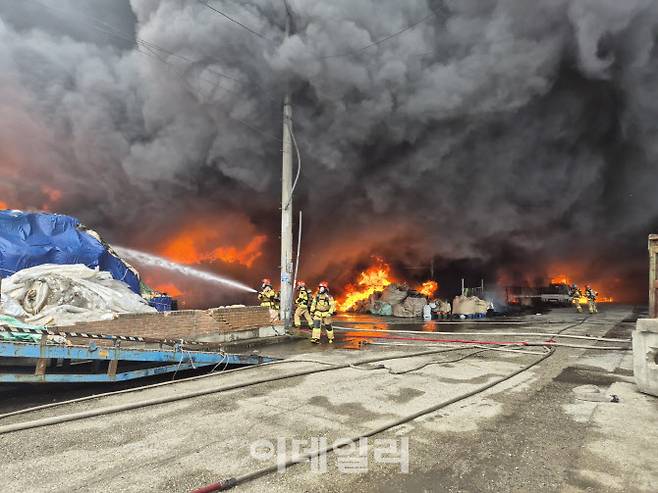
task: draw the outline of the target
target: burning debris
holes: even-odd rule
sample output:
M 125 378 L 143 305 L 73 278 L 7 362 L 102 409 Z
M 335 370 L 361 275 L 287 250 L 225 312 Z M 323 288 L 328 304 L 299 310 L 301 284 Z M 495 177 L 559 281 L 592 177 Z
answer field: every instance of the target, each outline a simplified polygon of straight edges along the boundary
M 548 286 L 509 286 L 505 288 L 506 292 L 507 303 L 511 305 L 532 306 L 540 304 L 545 305 L 561 306 L 580 305 L 588 305 L 590 300 L 587 295 L 586 285 L 590 287 L 590 292 L 597 293 L 596 298 L 596 303 L 611 303 L 615 301 L 613 297 L 598 295 L 598 289 L 593 285 L 587 282 L 574 282 L 573 277 L 565 274 L 560 274 L 551 277 Z
M 382 291 L 394 281 L 390 266 L 381 259 L 377 257 L 375 264 L 359 274 L 356 283 L 345 286 L 343 293 L 339 298 L 337 302 L 337 309 L 340 311 L 360 311 L 364 303 L 369 301 L 370 298 L 374 293 Z
M 597 286 L 585 281 L 575 282 L 572 280 L 573 278 L 565 274 L 559 274 L 559 275 L 551 277 L 550 282 L 550 286 L 561 287 L 569 287 L 574 285 L 581 286 L 585 286 L 589 285 L 593 290 L 598 292 Z M 598 295 L 597 299 L 597 303 L 613 303 L 615 299 L 611 296 Z M 588 304 L 588 299 L 583 292 L 579 299 L 579 302 L 582 306 Z
M 408 317 L 419 317 L 423 315 L 423 307 L 428 304 L 428 299 L 432 301 L 439 287 L 437 282 L 433 280 L 426 281 L 412 289 L 405 283 L 400 281 L 392 272 L 391 266 L 379 257 L 375 257 L 374 264 L 358 274 L 357 282 L 346 285 L 338 300 L 337 307 L 340 311 L 347 311 L 361 313 L 370 313 L 383 316 Z

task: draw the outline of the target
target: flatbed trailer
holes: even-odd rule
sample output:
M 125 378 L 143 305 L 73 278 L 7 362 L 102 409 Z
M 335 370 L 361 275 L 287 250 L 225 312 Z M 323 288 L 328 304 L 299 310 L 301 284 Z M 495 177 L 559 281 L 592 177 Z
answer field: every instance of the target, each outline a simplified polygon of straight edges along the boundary
M 158 347 L 122 347 L 120 342 L 116 341 L 111 345 L 101 345 L 92 340 L 87 345 L 61 344 L 52 344 L 45 336 L 40 343 L 9 341 L 0 341 L 0 383 L 55 383 L 118 382 L 194 369 L 210 369 L 235 365 L 254 365 L 273 361 L 273 358 L 248 354 L 231 354 L 220 350 L 204 350 L 190 349 L 179 343 L 170 348 Z

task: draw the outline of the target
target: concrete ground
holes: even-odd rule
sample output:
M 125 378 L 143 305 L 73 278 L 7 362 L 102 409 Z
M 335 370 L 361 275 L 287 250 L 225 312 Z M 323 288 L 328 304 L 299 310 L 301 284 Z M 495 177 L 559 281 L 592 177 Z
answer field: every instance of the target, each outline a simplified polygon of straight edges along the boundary
M 291 441 L 325 438 L 330 442 L 356 435 L 473 390 L 540 358 L 536 355 L 487 351 L 456 362 L 474 350 L 469 350 L 387 361 L 384 368 L 332 370 L 115 414 L 0 435 L 0 490 L 40 492 L 98 491 L 103 492 L 184 492 L 215 481 L 241 475 L 274 463 L 275 459 L 264 459 L 271 450 L 291 447 Z M 657 491 L 658 471 L 658 399 L 639 393 L 632 382 L 631 352 L 558 348 L 554 354 L 538 365 L 493 388 L 370 438 L 366 471 L 343 472 L 355 453 L 327 456 L 327 472 L 319 473 L 306 463 L 241 484 L 235 490 L 244 492 L 335 491 L 393 492 L 494 491 L 568 491 Z M 523 323 L 496 324 L 438 325 L 441 330 L 514 331 L 554 332 L 567 328 L 565 333 L 630 337 L 634 316 L 630 307 L 602 306 L 601 313 L 574 327 L 583 317 L 566 309 L 520 319 Z M 317 363 L 299 362 L 252 369 L 74 404 L 1 420 L 1 425 L 197 390 L 320 367 Z M 352 340 L 335 346 L 311 346 L 307 341 L 263 347 L 260 352 L 335 363 L 351 362 L 374 356 L 392 356 L 424 349 L 405 346 L 365 346 L 360 351 L 341 347 L 360 347 Z M 400 463 L 382 463 L 383 439 L 392 439 L 395 445 L 408 438 L 409 473 L 400 472 Z M 392 374 L 388 371 L 412 370 L 427 362 L 441 362 L 404 374 Z M 613 393 L 619 397 L 619 403 L 603 401 Z M 389 342 L 408 344 L 413 342 L 397 340 Z M 501 339 L 492 335 L 478 339 Z M 592 341 L 570 341 L 589 345 Z

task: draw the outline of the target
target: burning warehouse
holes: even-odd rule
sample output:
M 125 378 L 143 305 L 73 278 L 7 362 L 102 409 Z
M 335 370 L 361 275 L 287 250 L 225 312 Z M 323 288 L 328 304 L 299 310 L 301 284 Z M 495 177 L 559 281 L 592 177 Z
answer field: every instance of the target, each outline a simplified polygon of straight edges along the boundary
M 651 491 L 658 472 L 648 457 L 656 456 L 653 321 L 646 317 L 646 235 L 658 231 L 658 125 L 658 4 L 651 0 L 333 0 L 327 3 L 298 0 L 0 0 L 0 425 L 3 484 L 16 491 L 216 491 L 240 485 L 247 491 L 321 491 L 353 488 L 355 480 L 370 490 Z M 341 462 L 353 444 L 371 446 L 365 470 L 351 462 L 360 479 L 349 479 Z M 328 471 L 302 470 L 336 459 Z M 277 464 L 298 473 L 273 476 Z M 159 381 L 152 387 L 131 381 L 147 377 Z M 89 384 L 78 392 L 59 383 Z M 519 417 L 512 434 L 509 416 Z M 100 397 L 92 385 L 108 387 Z

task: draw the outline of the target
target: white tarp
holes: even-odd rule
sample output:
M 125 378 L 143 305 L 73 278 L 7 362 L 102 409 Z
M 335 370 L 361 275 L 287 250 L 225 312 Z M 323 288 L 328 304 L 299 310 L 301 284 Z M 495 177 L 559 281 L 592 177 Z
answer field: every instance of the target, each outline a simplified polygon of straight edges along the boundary
M 111 273 L 91 269 L 82 264 L 70 265 L 44 264 L 38 266 L 22 270 L 2 280 L 2 305 L 0 309 L 3 313 L 22 319 L 27 322 L 45 325 L 71 325 L 79 321 L 94 321 L 114 319 L 117 314 L 132 313 L 151 313 L 156 312 L 143 298 L 135 293 L 123 282 L 113 279 Z

